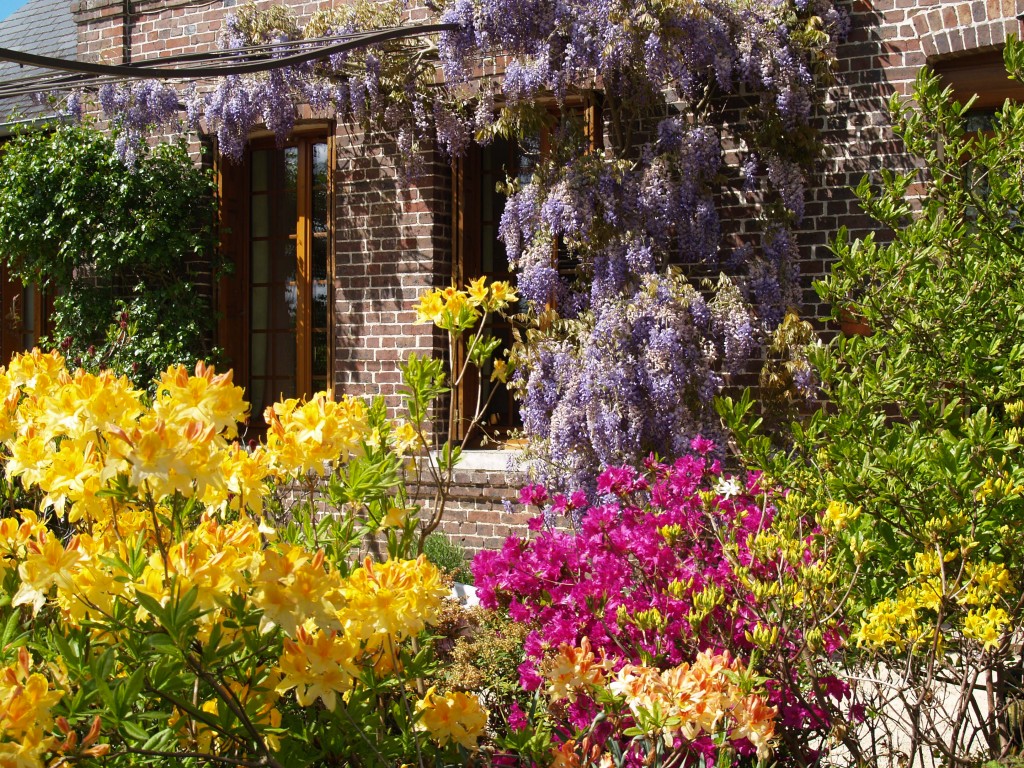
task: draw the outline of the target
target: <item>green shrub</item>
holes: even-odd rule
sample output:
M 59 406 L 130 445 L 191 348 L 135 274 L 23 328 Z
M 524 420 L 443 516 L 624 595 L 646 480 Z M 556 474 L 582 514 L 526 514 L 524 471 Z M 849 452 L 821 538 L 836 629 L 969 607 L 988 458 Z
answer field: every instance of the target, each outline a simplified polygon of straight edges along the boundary
M 892 100 L 895 131 L 921 166 L 907 173 L 887 171 L 857 187 L 861 205 L 889 236 L 852 239 L 844 229 L 836 238 L 834 273 L 817 287 L 838 320 L 842 312 L 863 319 L 872 335 L 834 338 L 827 346 L 809 348 L 828 406 L 791 428 L 792 451 L 781 452 L 751 423 L 752 400 L 724 401 L 722 410 L 749 464 L 764 470 L 769 481 L 793 490 L 787 503 L 800 507 L 843 540 L 832 567 L 849 574 L 849 619 L 854 639 L 845 662 L 870 718 L 860 727 L 872 730 L 870 763 L 887 750 L 901 750 L 909 759 L 960 764 L 1006 759 L 1015 748 L 1010 724 L 1023 693 L 1014 683 L 1020 627 L 1024 616 L 1024 453 L 1024 225 L 1024 107 L 1008 103 L 993 117 L 990 131 L 967 131 L 968 105 L 956 104 L 935 75 L 920 75 L 913 101 Z M 1008 70 L 1020 77 L 1024 46 L 1012 40 L 1005 51 Z M 978 691 L 985 691 L 986 707 L 977 706 Z
M 463 549 L 445 534 L 436 532 L 429 535 L 424 541 L 423 552 L 429 561 L 448 575 L 456 582 L 472 585 L 473 579 L 472 573 L 469 568 L 469 562 Z
M 142 153 L 131 169 L 117 157 L 114 138 L 87 125 L 60 124 L 20 133 L 7 143 L 0 158 L 0 251 L 12 275 L 26 284 L 35 284 L 57 294 L 48 344 L 60 348 L 74 366 L 114 369 L 144 386 L 169 365 L 209 358 L 213 315 L 209 297 L 195 286 L 217 276 L 214 254 L 215 187 L 211 173 L 196 166 L 183 142 L 158 145 Z

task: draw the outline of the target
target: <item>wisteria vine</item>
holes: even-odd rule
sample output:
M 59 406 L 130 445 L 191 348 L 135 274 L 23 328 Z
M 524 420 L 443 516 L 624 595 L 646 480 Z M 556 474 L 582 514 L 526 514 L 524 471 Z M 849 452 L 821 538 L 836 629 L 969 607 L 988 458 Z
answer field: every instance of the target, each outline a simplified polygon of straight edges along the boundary
M 695 434 L 717 434 L 711 401 L 731 372 L 742 369 L 754 348 L 799 300 L 798 252 L 792 228 L 803 219 L 805 164 L 818 152 L 810 117 L 847 22 L 829 0 L 689 0 L 685 2 L 606 0 L 452 0 L 436 10 L 439 21 L 458 23 L 458 31 L 439 34 L 434 58 L 403 44 L 378 45 L 315 63 L 291 65 L 260 75 L 226 77 L 209 89 L 194 88 L 182 95 L 190 122 L 216 134 L 221 153 L 239 159 L 252 130 L 261 123 L 284 139 L 292 129 L 301 103 L 375 130 L 369 136 L 389 136 L 409 168 L 429 145 L 453 157 L 499 136 L 516 140 L 543 130 L 550 150 L 528 179 L 511 180 L 500 231 L 528 311 L 539 320 L 517 351 L 517 386 L 535 473 L 555 488 L 593 488 L 600 466 L 637 461 L 652 451 L 676 456 Z M 364 3 L 315 13 L 302 28 L 288 9 L 244 7 L 229 19 L 220 43 L 223 48 L 314 38 L 398 24 L 406 11 L 399 2 Z M 167 124 L 176 111 L 175 90 L 144 83 L 106 89 L 100 101 L 123 135 L 120 145 L 128 161 L 146 123 Z M 767 224 L 762 232 L 724 249 L 723 207 L 738 202 Z M 599 131 L 580 120 L 580 94 L 600 93 Z M 730 146 L 739 162 L 724 162 Z

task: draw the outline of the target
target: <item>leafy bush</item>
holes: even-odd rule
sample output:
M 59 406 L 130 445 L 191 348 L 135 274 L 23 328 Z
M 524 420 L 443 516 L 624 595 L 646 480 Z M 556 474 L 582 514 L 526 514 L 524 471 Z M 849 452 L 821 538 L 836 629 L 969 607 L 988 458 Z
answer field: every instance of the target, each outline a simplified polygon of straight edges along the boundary
M 112 369 L 129 376 L 137 383 L 147 384 L 169 365 L 209 358 L 213 315 L 208 296 L 197 288 L 199 262 L 214 263 L 212 277 L 216 276 L 214 251 L 215 189 L 211 173 L 196 167 L 183 143 L 161 144 L 141 153 L 131 168 L 118 159 L 114 138 L 88 126 L 60 124 L 17 134 L 0 154 L 0 245 L 11 274 L 25 283 L 38 285 L 56 293 L 50 340 L 76 364 Z
M 468 567 L 469 563 L 463 550 L 446 535 L 441 533 L 432 533 L 424 540 L 423 553 L 429 561 L 456 582 L 467 584 L 472 584 L 472 574 Z
M 479 696 L 439 676 L 434 634 L 426 628 L 446 622 L 448 587 L 437 568 L 417 553 L 428 528 L 436 525 L 458 448 L 442 446 L 443 468 L 429 451 L 424 424 L 448 378 L 442 363 L 413 357 L 406 365 L 404 419 L 388 420 L 384 400 L 334 399 L 326 393 L 282 401 L 268 408 L 266 441 L 248 451 L 237 442 L 238 424 L 250 409 L 230 376 L 198 363 L 193 376 L 181 365 L 166 369 L 148 395 L 111 371 L 68 370 L 60 354 L 33 351 L 0 370 L 0 468 L 7 504 L 31 502 L 0 521 L 0 760 L 29 768 L 101 758 L 110 766 L 216 763 L 272 768 L 316 764 L 433 766 L 472 763 L 481 747 L 488 716 Z M 478 282 L 470 294 L 455 290 L 437 306 L 438 320 L 468 334 L 485 313 L 502 311 L 515 294 Z M 284 522 L 273 501 L 279 484 L 307 493 Z M 359 557 L 369 539 L 387 542 L 384 562 Z M 430 517 L 418 519 L 424 501 L 406 490 L 423 486 L 435 495 Z M 470 340 L 467 355 L 483 366 L 487 356 Z M 420 482 L 420 467 L 438 484 Z M 18 483 L 33 495 L 17 498 Z
M 857 189 L 864 210 L 889 233 L 885 241 L 873 235 L 854 240 L 841 231 L 835 242 L 836 267 L 818 291 L 840 313 L 856 315 L 873 330 L 870 336 L 839 337 L 811 352 L 828 406 L 792 429 L 793 452 L 781 455 L 753 427 L 750 397 L 722 408 L 748 461 L 794 493 L 793 502 L 841 538 L 835 565 L 848 575 L 854 644 L 846 669 L 858 679 L 857 695 L 876 716 L 861 728 L 868 762 L 900 751 L 912 761 L 937 759 L 947 765 L 1006 759 L 1018 746 L 1010 731 L 1024 693 L 1019 678 L 1019 629 L 1024 618 L 1024 457 L 1021 438 L 1024 420 L 1024 231 L 1019 214 L 1024 208 L 1024 107 L 1007 102 L 993 117 L 989 131 L 968 132 L 969 105 L 956 104 L 933 74 L 921 73 L 912 101 L 892 100 L 896 134 L 921 161 L 918 169 L 901 174 L 884 170 L 874 182 L 866 178 Z M 1005 51 L 1008 69 L 1021 77 L 1024 47 L 1010 40 Z

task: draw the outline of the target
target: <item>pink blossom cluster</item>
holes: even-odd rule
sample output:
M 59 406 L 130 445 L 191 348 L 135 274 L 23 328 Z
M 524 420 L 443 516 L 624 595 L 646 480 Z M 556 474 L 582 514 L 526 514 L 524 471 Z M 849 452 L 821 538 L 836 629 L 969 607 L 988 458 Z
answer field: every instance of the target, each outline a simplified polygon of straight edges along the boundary
M 756 557 L 754 541 L 760 533 L 771 533 L 776 514 L 772 493 L 759 486 L 757 474 L 742 482 L 723 473 L 712 442 L 699 436 L 691 441 L 692 452 L 669 464 L 650 457 L 640 470 L 628 466 L 607 468 L 597 479 L 596 497 L 589 505 L 582 494 L 549 496 L 542 485 L 528 485 L 519 500 L 543 511 L 530 522 L 530 538 L 509 537 L 500 551 L 480 552 L 472 568 L 484 607 L 505 609 L 514 620 L 532 625 L 520 674 L 523 687 L 535 691 L 543 686 L 545 662 L 563 646 L 578 647 L 586 639 L 597 654 L 605 656 L 616 669 L 633 663 L 666 669 L 694 660 L 700 652 L 729 652 L 747 664 L 753 659 L 771 706 L 777 707 L 781 741 L 806 746 L 831 728 L 832 714 L 849 695 L 846 685 L 831 677 L 810 675 L 801 667 L 805 628 L 777 619 L 772 627 L 770 601 L 756 597 L 752 584 L 793 581 L 795 567 L 784 557 Z M 586 729 L 598 712 L 599 705 L 582 695 L 565 708 L 566 728 Z M 826 631 L 822 651 L 826 657 L 843 645 L 840 631 Z M 813 535 L 799 541 L 806 562 L 816 558 Z M 552 525 L 555 510 L 577 520 L 569 530 Z M 768 652 L 757 640 L 774 627 L 779 631 Z M 687 745 L 699 754 L 714 747 L 710 742 Z

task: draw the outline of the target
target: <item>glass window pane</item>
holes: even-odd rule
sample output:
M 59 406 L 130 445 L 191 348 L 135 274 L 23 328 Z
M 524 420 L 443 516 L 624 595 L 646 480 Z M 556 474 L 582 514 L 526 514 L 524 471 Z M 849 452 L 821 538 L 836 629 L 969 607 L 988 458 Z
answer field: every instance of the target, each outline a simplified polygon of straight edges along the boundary
M 327 315 L 328 293 L 326 281 L 317 281 L 312 284 L 312 324 L 314 329 L 327 327 Z
M 294 191 L 297 187 L 298 167 L 298 158 L 299 152 L 298 147 L 288 147 L 283 150 L 284 174 L 284 187 L 288 190 Z
M 279 379 L 293 378 L 296 371 L 296 344 L 295 335 L 288 333 L 276 333 L 274 339 L 273 358 L 270 362 L 275 377 Z
M 254 331 L 261 330 L 266 330 L 269 326 L 269 289 L 265 287 L 257 287 L 253 286 L 251 295 L 252 297 L 251 305 L 251 326 Z
M 294 329 L 295 325 L 297 309 L 297 285 L 294 279 L 283 284 L 282 289 L 277 294 L 280 300 L 275 305 L 273 315 L 274 327 L 278 329 Z
M 325 233 L 327 230 L 328 210 L 328 199 L 326 187 L 321 187 L 313 190 L 312 217 L 312 224 L 314 233 Z
M 268 187 L 268 175 L 271 150 L 256 150 L 252 152 L 251 169 L 251 188 L 253 192 L 262 191 L 266 191 Z
M 250 355 L 251 363 L 251 370 L 253 377 L 264 377 L 267 373 L 266 365 L 267 353 L 267 346 L 269 342 L 269 336 L 264 332 L 252 334 Z
M 328 147 L 326 143 L 321 142 L 313 145 L 313 185 L 326 187 L 328 183 L 328 162 L 329 158 L 328 153 Z
M 266 241 L 253 241 L 252 246 L 252 282 L 258 284 L 264 284 L 270 281 L 270 270 L 269 243 Z
M 311 373 L 314 378 L 319 377 L 325 377 L 327 373 L 328 351 L 328 347 L 327 342 L 328 334 L 325 332 L 314 332 L 312 335 L 312 369 Z
M 265 194 L 254 194 L 251 199 L 251 236 L 255 238 L 260 238 L 267 237 L 269 233 L 269 197 Z
M 266 406 L 270 404 L 265 398 L 265 384 L 263 380 L 254 378 L 250 384 L 250 390 L 249 397 L 251 398 L 252 414 L 250 418 L 250 425 L 254 424 L 261 427 L 264 425 L 263 414 Z
M 314 237 L 311 262 L 312 280 L 327 280 L 327 261 L 328 241 L 326 237 Z
M 292 240 L 282 240 L 275 243 L 275 256 L 273 263 L 272 279 L 276 282 L 294 281 L 295 277 L 297 260 L 296 253 L 296 242 Z
M 37 292 L 34 286 L 29 285 L 23 288 L 22 295 L 23 304 L 22 319 L 22 328 L 25 333 L 26 342 L 26 349 L 30 349 L 34 343 L 36 304 Z
M 297 199 L 296 195 L 298 176 L 298 147 L 289 147 L 284 150 L 284 186 L 283 205 L 281 211 L 282 218 L 281 233 L 295 234 L 297 230 Z

